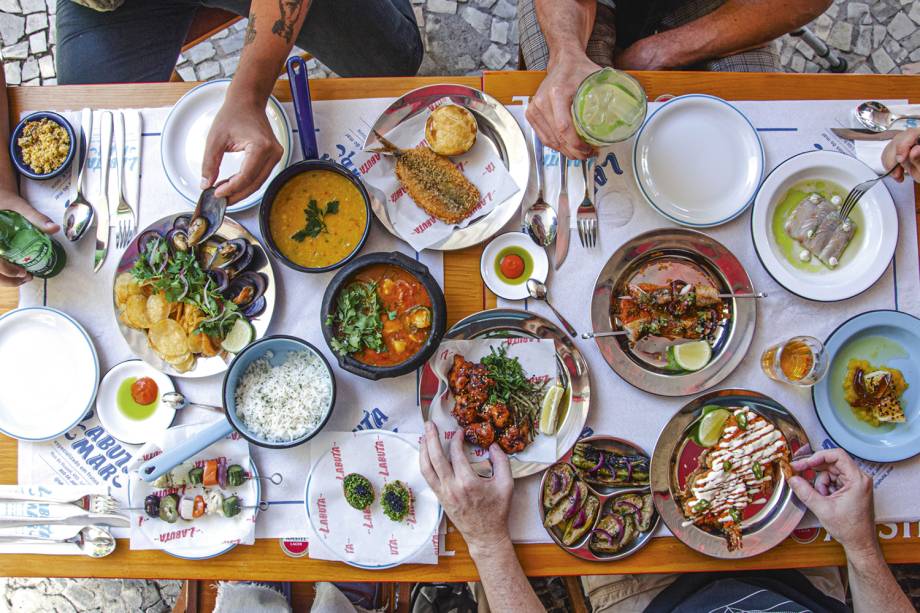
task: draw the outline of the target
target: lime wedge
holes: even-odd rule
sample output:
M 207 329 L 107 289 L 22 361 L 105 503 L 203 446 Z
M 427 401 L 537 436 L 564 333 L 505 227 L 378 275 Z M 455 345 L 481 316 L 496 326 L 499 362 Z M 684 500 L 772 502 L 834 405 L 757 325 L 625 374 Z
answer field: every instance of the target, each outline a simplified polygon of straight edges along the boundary
M 725 421 L 729 418 L 730 412 L 726 409 L 722 408 L 718 408 L 707 413 L 703 416 L 698 426 L 697 441 L 701 446 L 706 448 L 714 446 L 720 438 Z
M 221 343 L 221 347 L 229 353 L 238 353 L 255 338 L 255 330 L 251 323 L 244 318 L 237 319 L 227 335 Z
M 673 357 L 678 366 L 687 371 L 696 371 L 707 365 L 711 359 L 712 351 L 708 342 L 704 341 L 696 341 L 692 342 L 673 346 Z
M 542 433 L 546 435 L 551 435 L 556 432 L 558 417 L 558 409 L 564 393 L 564 388 L 556 383 L 548 389 L 543 399 L 539 428 Z

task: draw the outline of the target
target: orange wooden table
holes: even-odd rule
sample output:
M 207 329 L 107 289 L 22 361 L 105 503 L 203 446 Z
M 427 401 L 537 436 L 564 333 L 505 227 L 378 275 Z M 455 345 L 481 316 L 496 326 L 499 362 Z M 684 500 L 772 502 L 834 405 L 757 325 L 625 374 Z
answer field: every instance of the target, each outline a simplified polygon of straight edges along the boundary
M 363 571 L 338 563 L 286 557 L 275 540 L 258 540 L 254 546 L 241 546 L 220 557 L 205 561 L 183 561 L 155 551 L 131 552 L 127 541 L 120 541 L 117 552 L 101 560 L 64 556 L 0 555 L 0 576 L 163 578 L 319 581 L 464 581 L 478 578 L 462 537 L 451 530 L 446 545 L 455 555 L 443 557 L 438 565 L 411 565 L 380 572 Z M 595 564 L 575 559 L 552 544 L 516 546 L 527 575 L 542 576 L 611 573 L 684 572 L 711 570 L 806 567 L 844 564 L 842 548 L 826 540 L 823 530 L 811 544 L 800 544 L 790 539 L 775 549 L 749 560 L 722 562 L 691 551 L 674 538 L 654 539 L 650 545 L 623 562 Z M 652 98 L 663 93 L 705 92 L 730 99 L 856 98 L 907 98 L 920 102 L 920 79 L 907 77 L 712 74 L 704 73 L 636 73 Z M 194 84 L 170 84 L 10 88 L 12 118 L 24 110 L 52 109 L 146 107 L 169 106 Z M 539 73 L 488 73 L 480 78 L 334 79 L 311 82 L 313 99 L 337 99 L 396 96 L 424 84 L 448 81 L 480 87 L 508 104 L 512 96 L 533 94 L 543 75 Z M 478 273 L 481 248 L 472 248 L 445 255 L 445 289 L 450 323 L 496 303 L 494 297 L 485 290 Z M 920 524 L 879 526 L 887 559 L 892 563 L 920 562 Z M 16 483 L 17 441 L 0 436 L 0 483 Z M 18 293 L 0 290 L 0 313 L 17 306 Z M 286 84 L 278 84 L 274 94 L 284 101 L 290 98 Z

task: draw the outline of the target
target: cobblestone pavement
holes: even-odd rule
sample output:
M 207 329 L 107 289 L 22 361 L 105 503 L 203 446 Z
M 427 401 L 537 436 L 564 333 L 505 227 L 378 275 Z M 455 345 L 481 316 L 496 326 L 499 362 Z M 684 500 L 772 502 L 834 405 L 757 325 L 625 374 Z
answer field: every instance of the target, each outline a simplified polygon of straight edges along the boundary
M 173 609 L 181 587 L 180 581 L 109 580 L 93 579 L 78 580 L 64 579 L 16 578 L 0 578 L 0 613 L 14 612 L 19 613 L 74 613 L 78 612 L 97 613 L 163 613 Z

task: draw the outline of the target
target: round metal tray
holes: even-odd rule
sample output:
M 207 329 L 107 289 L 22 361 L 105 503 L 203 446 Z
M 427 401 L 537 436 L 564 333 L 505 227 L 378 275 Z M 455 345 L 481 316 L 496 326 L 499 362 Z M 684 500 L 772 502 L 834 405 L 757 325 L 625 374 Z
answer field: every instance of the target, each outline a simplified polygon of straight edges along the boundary
M 629 546 L 615 553 L 607 555 L 596 554 L 589 548 L 590 530 L 576 545 L 570 546 L 563 544 L 556 528 L 546 528 L 553 541 L 566 552 L 576 557 L 590 561 L 607 562 L 619 560 L 631 555 L 643 547 L 649 542 L 657 528 L 660 520 L 660 514 L 654 508 L 654 518 L 648 531 L 640 532 Z M 605 486 L 595 485 L 585 482 L 590 494 L 598 498 L 600 502 L 599 512 L 594 522 L 595 527 L 600 519 L 608 500 L 630 493 L 643 494 L 650 493 L 650 486 Z M 623 439 L 602 435 L 596 435 L 581 439 L 577 442 L 592 443 L 602 447 L 626 454 L 649 455 L 640 447 Z M 541 521 L 545 520 L 546 510 L 543 503 L 544 482 L 549 474 L 548 469 L 541 480 L 539 495 L 539 504 Z M 572 447 L 558 462 L 570 464 L 574 449 Z
M 131 268 L 138 257 L 138 239 L 145 231 L 156 230 L 162 234 L 171 228 L 176 218 L 189 213 L 178 213 L 160 219 L 138 233 L 123 253 L 112 281 L 112 302 L 115 318 L 122 335 L 134 354 L 158 370 L 174 377 L 187 378 L 200 378 L 222 373 L 227 369 L 234 354 L 222 354 L 212 357 L 198 357 L 195 368 L 185 373 L 180 373 L 165 361 L 160 358 L 149 345 L 146 332 L 128 327 L 118 316 L 118 308 L 114 298 L 114 280 L 117 275 Z M 263 337 L 266 333 L 274 311 L 276 295 L 275 278 L 271 264 L 264 249 L 257 239 L 241 225 L 227 216 L 214 236 L 225 240 L 243 238 L 251 242 L 256 252 L 248 269 L 265 274 L 269 281 L 264 296 L 266 300 L 266 308 L 262 314 L 250 320 L 255 330 L 255 340 Z
M 715 282 L 721 293 L 754 293 L 752 283 L 740 261 L 723 245 L 702 233 L 690 230 L 669 228 L 646 232 L 626 242 L 610 258 L 599 274 L 592 295 L 591 310 L 593 331 L 597 333 L 615 330 L 610 310 L 612 300 L 625 293 L 625 287 L 637 272 L 650 264 L 663 259 L 684 261 L 702 270 Z M 752 340 L 756 321 L 756 298 L 735 298 L 722 301 L 730 310 L 730 320 L 722 324 L 716 334 L 712 359 L 705 367 L 695 372 L 673 373 L 648 363 L 631 350 L 625 336 L 595 338 L 601 354 L 614 371 L 630 384 L 644 391 L 666 396 L 686 396 L 705 391 L 726 378 L 741 362 Z
M 807 510 L 794 495 L 781 471 L 777 471 L 777 482 L 770 498 L 757 513 L 742 522 L 742 547 L 730 552 L 725 538 L 688 523 L 676 498 L 676 494 L 680 491 L 679 461 L 693 428 L 702 414 L 703 406 L 710 405 L 729 407 L 746 407 L 770 421 L 783 433 L 792 454 L 809 443 L 807 436 L 795 417 L 782 405 L 761 393 L 740 389 L 726 389 L 708 393 L 694 399 L 677 412 L 665 426 L 658 440 L 651 461 L 651 484 L 654 504 L 665 523 L 672 533 L 692 549 L 713 557 L 725 559 L 748 558 L 767 551 L 782 542 L 795 530 Z
M 555 343 L 558 377 L 564 389 L 564 414 L 560 416 L 561 424 L 557 432 L 557 461 L 572 447 L 582 433 L 590 404 L 590 385 L 587 363 L 568 335 L 552 323 L 534 313 L 512 309 L 493 309 L 480 312 L 463 319 L 446 332 L 444 339 L 462 340 L 523 337 L 528 338 L 553 339 Z M 432 401 L 440 392 L 438 379 L 426 364 L 419 380 L 419 395 L 423 418 L 427 419 Z M 525 477 L 545 470 L 550 464 L 520 461 L 513 454 L 510 459 L 513 478 Z
M 487 94 L 466 86 L 454 84 L 436 84 L 415 89 L 398 98 L 383 112 L 370 129 L 363 148 L 368 149 L 378 145 L 374 130 L 384 134 L 417 115 L 428 112 L 430 104 L 445 99 L 472 112 L 478 124 L 478 138 L 486 141 L 503 163 L 520 189 L 495 207 L 489 214 L 477 219 L 464 228 L 455 229 L 450 236 L 427 248 L 433 250 L 444 251 L 460 249 L 484 242 L 498 233 L 518 210 L 528 185 L 531 162 L 524 134 L 512 114 L 499 102 Z M 379 220 L 390 233 L 399 236 L 389 218 L 384 203 L 375 196 L 375 190 L 369 190 L 372 209 Z

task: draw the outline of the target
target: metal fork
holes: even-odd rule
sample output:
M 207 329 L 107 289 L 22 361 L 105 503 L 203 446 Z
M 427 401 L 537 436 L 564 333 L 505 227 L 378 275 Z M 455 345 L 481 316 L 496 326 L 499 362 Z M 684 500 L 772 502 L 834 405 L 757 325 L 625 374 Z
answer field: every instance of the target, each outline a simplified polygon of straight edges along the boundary
M 116 183 L 118 194 L 118 203 L 114 222 L 117 228 L 116 233 L 116 247 L 120 249 L 126 248 L 134 236 L 137 225 L 135 213 L 129 204 L 125 201 L 123 189 L 124 185 L 123 176 L 125 157 L 125 144 L 126 139 L 124 115 L 120 112 L 115 112 L 114 116 L 115 124 L 116 173 Z
M 118 511 L 120 506 L 118 501 L 114 497 L 100 494 L 88 494 L 75 499 L 69 499 L 65 497 L 55 497 L 37 496 L 25 493 L 11 492 L 0 493 L 0 502 L 21 501 L 62 504 L 70 504 L 78 507 L 85 511 L 104 514 Z
M 597 243 L 598 225 L 598 215 L 596 207 L 593 201 L 592 188 L 594 184 L 593 177 L 593 173 L 589 173 L 588 169 L 592 164 L 592 157 L 582 163 L 582 167 L 585 184 L 585 192 L 584 197 L 577 209 L 576 214 L 576 221 L 580 240 L 582 247 L 591 248 L 596 247 Z
M 893 167 L 884 174 L 873 179 L 868 180 L 857 185 L 849 192 L 840 210 L 840 216 L 842 220 L 846 220 L 852 212 L 860 199 L 878 182 L 892 174 L 901 165 L 896 163 Z M 920 146 L 920 138 L 919 136 L 913 146 Z

